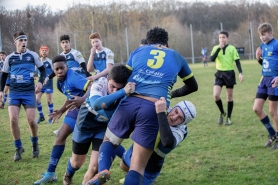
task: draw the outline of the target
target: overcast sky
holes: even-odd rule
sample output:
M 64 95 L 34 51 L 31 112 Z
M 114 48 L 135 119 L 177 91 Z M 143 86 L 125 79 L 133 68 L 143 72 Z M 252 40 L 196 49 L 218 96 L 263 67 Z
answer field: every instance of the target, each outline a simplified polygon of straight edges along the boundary
M 64 10 L 65 9 L 69 6 L 73 4 L 73 1 L 75 4 L 82 3 L 87 4 L 102 3 L 108 3 L 113 1 L 116 2 L 124 2 L 128 3 L 132 1 L 132 0 L 86 0 L 40 0 L 0 0 L 0 5 L 5 7 L 7 10 L 24 9 L 28 4 L 36 6 L 37 5 L 41 5 L 45 3 L 46 4 L 51 7 L 52 11 Z M 215 2 L 232 1 L 232 0 L 194 0 L 199 2 Z M 181 0 L 179 1 L 190 2 L 195 2 L 192 0 Z M 149 1 L 147 0 L 138 0 L 141 1 Z M 265 0 L 264 2 L 268 1 L 269 0 Z

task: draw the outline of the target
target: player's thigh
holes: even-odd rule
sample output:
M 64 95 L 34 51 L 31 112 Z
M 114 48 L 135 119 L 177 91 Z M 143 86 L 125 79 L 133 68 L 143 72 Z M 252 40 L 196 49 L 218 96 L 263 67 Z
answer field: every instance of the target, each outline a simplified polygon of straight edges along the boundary
M 30 122 L 35 121 L 36 109 L 34 108 L 27 108 L 25 109 L 26 115 L 26 117 L 28 121 L 28 123 L 32 123 Z
M 221 92 L 222 88 L 222 86 L 218 85 L 214 85 L 213 90 L 213 96 L 216 97 L 220 97 Z
M 92 150 L 91 153 L 90 161 L 88 170 L 94 173 L 98 172 L 97 171 L 98 165 L 98 156 L 99 152 L 94 150 Z
M 233 88 L 227 88 L 226 86 L 226 94 L 228 101 L 233 101 Z
M 272 116 L 277 116 L 278 113 L 277 112 L 278 101 L 269 101 L 271 100 L 268 101 L 269 107 L 269 111 Z
M 86 160 L 86 154 L 82 155 L 79 155 L 72 152 L 72 157 L 70 159 L 71 163 L 74 169 L 75 168 L 79 168 L 83 165 Z
M 266 100 L 262 98 L 256 98 L 254 102 L 253 109 L 254 111 L 258 111 L 263 110 L 263 106 L 264 106 Z
M 41 102 L 41 98 L 43 94 L 44 93 L 40 92 L 36 94 L 36 100 L 37 102 Z
M 51 103 L 52 101 L 52 97 L 53 93 L 46 93 L 46 98 L 48 103 Z
M 11 105 L 8 107 L 8 111 L 10 119 L 10 120 L 14 122 L 18 122 L 19 113 L 20 111 L 20 107 L 19 106 Z

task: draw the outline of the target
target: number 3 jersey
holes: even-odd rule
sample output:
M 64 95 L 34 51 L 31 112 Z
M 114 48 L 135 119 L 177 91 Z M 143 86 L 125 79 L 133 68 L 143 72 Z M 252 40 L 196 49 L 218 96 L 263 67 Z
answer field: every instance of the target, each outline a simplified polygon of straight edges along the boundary
M 132 74 L 128 81 L 135 82 L 136 84 L 135 92 L 142 95 L 159 99 L 161 97 L 165 97 L 165 98 L 169 107 L 170 99 L 171 99 L 170 92 L 174 84 L 177 80 L 178 75 L 183 81 L 193 76 L 192 72 L 184 58 L 177 52 L 169 48 L 159 45 L 145 45 L 147 46 L 142 46 L 133 51 L 127 63 L 127 67 L 132 70 Z

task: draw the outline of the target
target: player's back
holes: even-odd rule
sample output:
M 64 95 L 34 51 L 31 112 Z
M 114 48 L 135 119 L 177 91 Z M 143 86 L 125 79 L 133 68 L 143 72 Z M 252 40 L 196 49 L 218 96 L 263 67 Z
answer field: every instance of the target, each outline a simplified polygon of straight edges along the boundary
M 126 65 L 132 69 L 132 74 L 128 80 L 136 83 L 136 87 L 135 91 L 140 94 L 146 96 L 157 98 L 164 97 L 169 101 L 170 97 L 169 92 L 171 91 L 173 84 L 176 82 L 178 74 L 182 78 L 188 76 L 192 73 L 185 60 L 180 54 L 173 50 L 160 45 L 148 45 L 137 48 L 131 55 Z

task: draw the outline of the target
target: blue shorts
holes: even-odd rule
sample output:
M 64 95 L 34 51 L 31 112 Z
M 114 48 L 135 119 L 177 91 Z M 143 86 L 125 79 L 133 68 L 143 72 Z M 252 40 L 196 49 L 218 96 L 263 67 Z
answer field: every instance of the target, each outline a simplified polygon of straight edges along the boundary
M 50 88 L 46 88 L 43 86 L 41 90 L 41 93 L 52 94 L 53 92 L 53 87 L 52 89 Z
M 119 105 L 109 123 L 108 126 L 111 132 L 115 135 L 120 138 L 128 138 L 133 131 L 132 140 L 141 146 L 151 150 L 153 150 L 158 132 L 159 127 L 158 122 L 157 115 L 155 110 L 155 106 L 153 102 L 140 98 L 132 96 L 128 96 L 122 100 Z
M 275 78 L 271 77 L 262 77 L 258 86 L 257 91 L 257 95 L 258 93 L 261 94 L 265 94 L 274 96 L 278 96 L 278 95 L 275 95 L 275 88 L 272 87 L 272 83 L 270 82 Z
M 101 130 L 89 132 L 83 132 L 79 130 L 79 129 L 75 127 L 75 129 L 74 129 L 72 138 L 75 142 L 80 143 L 84 143 L 91 142 L 93 138 L 103 139 L 106 131 L 106 128 L 104 128 Z
M 5 86 L 10 86 L 10 76 L 9 74 L 7 80 L 6 78 L 6 82 Z
M 8 103 L 9 101 L 8 105 L 10 106 L 11 105 L 20 107 L 22 105 L 26 108 L 36 108 L 36 100 L 35 93 L 22 94 L 14 93 L 10 93 L 9 96 Z
M 68 110 L 65 116 L 63 123 L 68 125 L 71 129 L 73 132 L 74 130 L 74 129 L 76 122 L 77 117 L 79 110 L 79 108 L 78 108 L 74 110 Z

